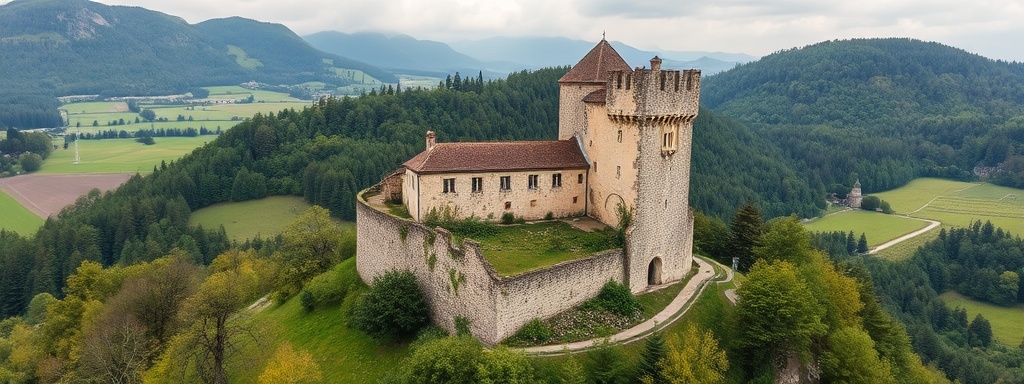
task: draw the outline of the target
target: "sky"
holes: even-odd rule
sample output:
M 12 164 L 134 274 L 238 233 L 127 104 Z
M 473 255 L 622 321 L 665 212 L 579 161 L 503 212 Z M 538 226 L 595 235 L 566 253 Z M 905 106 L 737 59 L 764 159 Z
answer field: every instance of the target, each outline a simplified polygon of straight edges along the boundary
M 285 25 L 301 36 L 321 31 L 403 33 L 418 39 L 442 41 L 472 40 L 495 36 L 557 36 L 596 42 L 605 32 L 609 41 L 620 41 L 640 49 L 654 50 L 728 52 L 761 56 L 777 51 L 835 39 L 886 37 L 906 37 L 938 42 L 994 59 L 1024 62 L 1024 1 L 1016 0 L 831 0 L 630 0 L 280 0 L 98 0 L 108 5 L 135 5 L 181 17 L 192 24 L 213 18 L 237 16 Z

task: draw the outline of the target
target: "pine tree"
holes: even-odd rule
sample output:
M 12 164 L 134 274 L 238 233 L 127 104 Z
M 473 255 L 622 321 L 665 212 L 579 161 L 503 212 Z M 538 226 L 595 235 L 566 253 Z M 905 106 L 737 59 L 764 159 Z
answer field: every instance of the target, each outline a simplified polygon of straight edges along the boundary
M 862 233 L 862 234 L 857 244 L 857 252 L 861 254 L 865 254 L 868 253 L 869 249 L 868 250 L 868 245 L 865 233 Z
M 760 244 L 760 238 L 763 231 L 763 224 L 760 212 L 754 204 L 747 202 L 735 213 L 731 226 L 731 237 L 729 246 L 731 255 L 740 258 L 739 267 L 740 271 L 747 271 L 754 263 L 753 249 Z
M 851 255 L 855 254 L 857 250 L 857 244 L 855 236 L 853 231 L 849 231 L 846 241 L 846 245 L 847 253 Z
M 645 340 L 645 347 L 641 354 L 641 358 L 638 368 L 638 376 L 642 379 L 645 377 L 650 377 L 650 383 L 655 384 L 667 383 L 657 363 L 666 357 L 667 351 L 663 332 L 656 332 Z

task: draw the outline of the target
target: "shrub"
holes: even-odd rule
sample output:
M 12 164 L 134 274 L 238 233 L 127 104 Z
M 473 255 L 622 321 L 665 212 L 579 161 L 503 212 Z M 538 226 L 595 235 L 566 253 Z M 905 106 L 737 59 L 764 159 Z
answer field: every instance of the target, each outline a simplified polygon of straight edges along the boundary
M 501 221 L 502 224 L 513 224 L 515 221 L 515 217 L 513 213 L 509 212 L 506 212 L 502 214 Z
M 358 284 L 359 278 L 356 270 L 350 264 L 353 262 L 349 261 L 338 264 L 330 270 L 311 279 L 304 287 L 303 294 L 309 293 L 314 307 L 318 305 L 335 304 L 342 302 L 348 293 Z
M 553 337 L 553 333 L 549 326 L 540 319 L 538 318 L 534 318 L 517 332 L 512 338 L 512 339 L 523 342 L 528 345 L 539 345 L 545 343 Z
M 642 311 L 642 306 L 632 294 L 628 287 L 613 281 L 608 281 L 602 288 L 596 298 L 592 300 L 592 304 L 620 316 L 629 317 L 635 316 L 638 312 Z
M 373 283 L 354 308 L 350 321 L 352 326 L 374 337 L 385 337 L 399 339 L 404 339 L 413 335 L 422 328 L 430 323 L 429 309 L 414 275 L 408 270 L 391 270 L 380 276 L 374 278 Z
M 312 312 L 315 308 L 316 304 L 316 300 L 309 290 L 303 290 L 299 296 L 301 305 L 306 312 Z
M 549 213 L 548 211 L 544 217 L 544 220 L 553 220 L 553 213 L 549 211 Z

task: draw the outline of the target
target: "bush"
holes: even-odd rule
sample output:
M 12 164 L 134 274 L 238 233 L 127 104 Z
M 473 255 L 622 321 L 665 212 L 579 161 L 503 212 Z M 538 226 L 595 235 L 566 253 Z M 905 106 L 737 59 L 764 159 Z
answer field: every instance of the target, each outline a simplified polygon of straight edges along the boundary
M 39 155 L 34 153 L 22 153 L 18 159 L 20 164 L 23 171 L 28 173 L 30 172 L 34 172 L 40 169 L 43 162 L 43 158 Z
M 328 271 L 314 277 L 305 285 L 302 295 L 309 294 L 311 302 L 313 307 L 323 305 L 337 304 L 342 302 L 348 293 L 353 290 L 355 286 L 359 284 L 359 279 L 358 274 L 351 261 L 347 261 L 338 264 Z M 304 297 L 300 297 L 301 300 L 306 300 Z
M 642 310 L 642 306 L 632 294 L 628 287 L 613 281 L 608 281 L 602 288 L 598 295 L 591 301 L 592 305 L 602 308 L 617 315 L 625 317 L 632 317 Z
M 515 217 L 513 213 L 509 212 L 506 212 L 502 214 L 501 221 L 502 224 L 513 224 L 515 221 Z
M 316 304 L 316 300 L 312 294 L 307 290 L 303 290 L 300 295 L 300 303 L 303 308 L 306 312 L 312 312 L 315 308 Z
M 517 332 L 512 338 L 517 341 L 525 342 L 526 345 L 540 345 L 545 343 L 552 338 L 553 333 L 549 326 L 540 319 L 538 318 L 534 318 Z
M 375 278 L 367 293 L 363 295 L 354 308 L 350 321 L 352 326 L 374 337 L 387 337 L 401 340 L 416 334 L 419 330 L 430 323 L 429 309 L 414 275 L 408 270 L 391 270 L 382 275 Z

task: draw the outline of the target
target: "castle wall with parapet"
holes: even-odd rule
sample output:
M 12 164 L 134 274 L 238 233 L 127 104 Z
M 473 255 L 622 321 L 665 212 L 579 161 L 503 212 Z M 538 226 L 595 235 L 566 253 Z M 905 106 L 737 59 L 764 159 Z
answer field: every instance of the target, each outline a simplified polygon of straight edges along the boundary
M 608 280 L 623 282 L 625 258 L 621 250 L 605 251 L 586 258 L 564 262 L 547 268 L 509 277 L 500 277 L 481 253 L 477 242 L 467 239 L 460 244 L 454 244 L 449 233 L 441 228 L 432 229 L 414 221 L 399 218 L 377 210 L 364 201 L 361 194 L 356 203 L 357 237 L 357 269 L 361 278 L 369 284 L 373 278 L 393 269 L 408 269 L 415 275 L 430 307 L 433 323 L 455 333 L 455 318 L 461 316 L 469 320 L 472 334 L 486 344 L 493 345 L 510 336 L 534 318 L 547 318 L 571 308 L 596 295 Z

